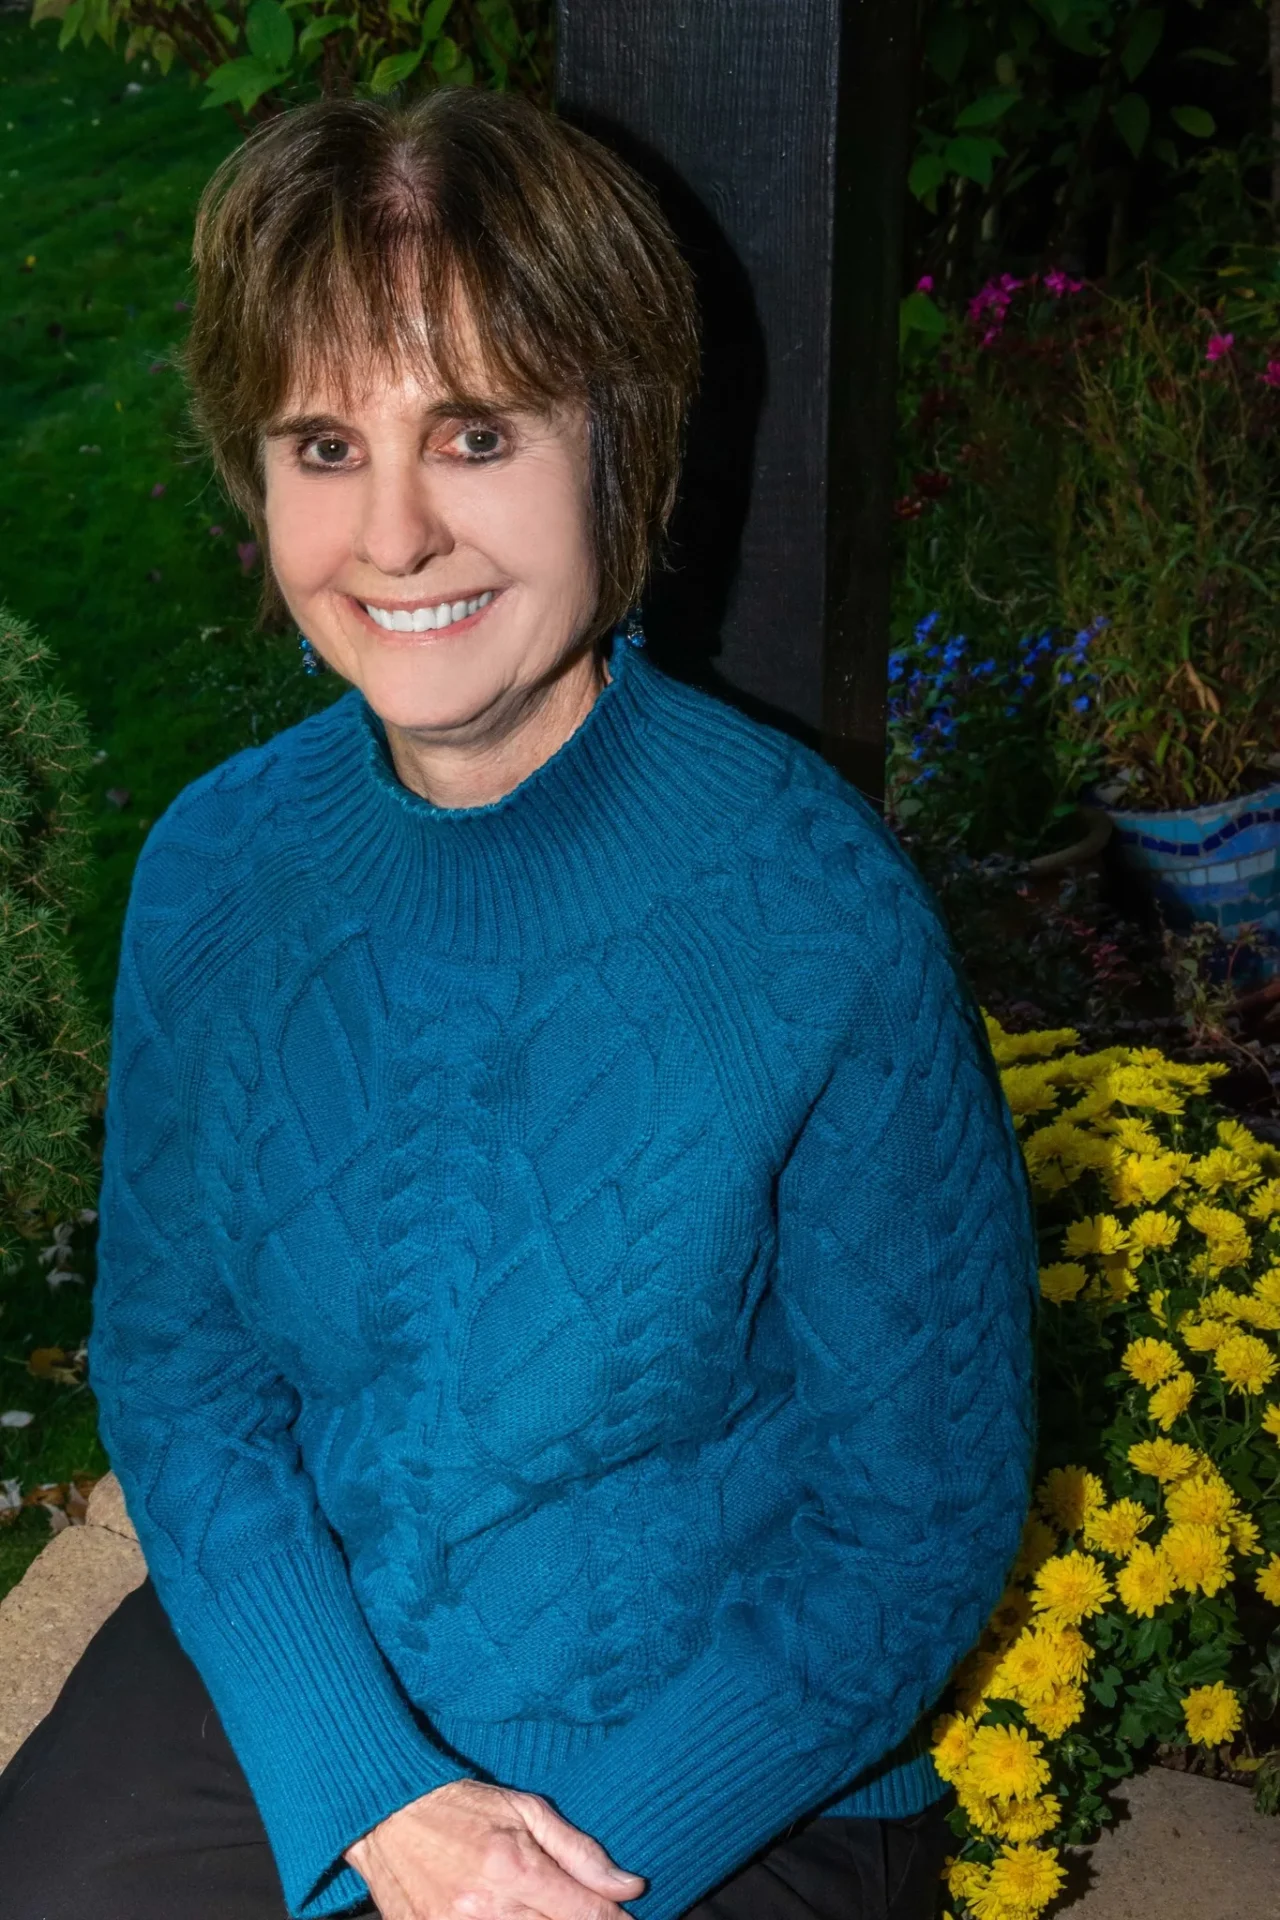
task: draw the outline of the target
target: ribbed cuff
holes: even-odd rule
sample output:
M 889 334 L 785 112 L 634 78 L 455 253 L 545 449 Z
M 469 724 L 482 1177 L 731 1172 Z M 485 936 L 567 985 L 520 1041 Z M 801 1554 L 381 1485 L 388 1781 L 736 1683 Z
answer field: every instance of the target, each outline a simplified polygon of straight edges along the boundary
M 781 1689 L 767 1673 L 750 1680 L 712 1651 L 694 1662 L 637 1715 L 546 1781 L 544 1791 L 564 1817 L 600 1842 L 618 1866 L 648 1878 L 646 1893 L 624 1904 L 640 1920 L 674 1920 L 795 1820 L 815 1809 L 856 1775 L 867 1732 L 834 1742 L 825 1734 L 805 1750 L 805 1731 L 780 1703 Z
M 190 1584 L 161 1595 L 181 1641 L 202 1675 L 255 1798 L 272 1847 L 290 1914 L 301 1920 L 339 1912 L 369 1898 L 365 1880 L 343 1860 L 344 1850 L 388 1815 L 450 1780 L 476 1776 L 476 1769 L 450 1756 L 424 1732 L 372 1639 L 337 1549 L 322 1542 L 274 1556 L 216 1590 Z

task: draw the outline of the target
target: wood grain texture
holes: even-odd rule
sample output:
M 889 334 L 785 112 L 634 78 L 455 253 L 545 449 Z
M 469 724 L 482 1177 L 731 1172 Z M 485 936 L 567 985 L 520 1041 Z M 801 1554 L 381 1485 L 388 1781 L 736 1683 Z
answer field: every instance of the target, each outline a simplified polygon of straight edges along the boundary
M 869 98 L 883 89 L 912 14 L 911 0 L 559 0 L 557 97 L 561 112 L 615 146 L 654 182 L 697 273 L 704 328 L 703 380 L 673 532 L 676 568 L 656 581 L 646 605 L 654 650 L 662 665 L 736 698 L 739 704 L 818 743 L 824 726 L 880 735 L 882 763 L 885 634 L 878 635 L 879 664 L 853 675 L 830 669 L 831 645 L 868 647 L 876 622 L 859 606 L 857 581 L 865 573 L 875 606 L 883 602 L 893 369 L 872 363 L 897 315 L 900 184 L 887 176 L 906 140 L 906 94 Z M 886 163 L 864 180 L 859 169 L 893 113 L 903 121 Z M 866 416 L 848 449 L 849 405 L 861 396 Z M 856 291 L 841 304 L 836 272 Z M 838 406 L 838 448 L 831 433 L 833 403 Z M 864 125 L 873 106 L 879 132 Z

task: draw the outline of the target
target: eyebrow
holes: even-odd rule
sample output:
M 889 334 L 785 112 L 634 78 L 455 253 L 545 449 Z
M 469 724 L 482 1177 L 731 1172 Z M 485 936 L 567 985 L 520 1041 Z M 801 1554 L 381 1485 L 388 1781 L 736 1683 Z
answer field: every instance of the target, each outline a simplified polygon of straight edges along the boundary
M 427 409 L 423 417 L 427 422 L 442 423 L 452 420 L 499 418 L 514 412 L 536 410 L 513 400 L 473 397 L 459 394 L 452 396 Z M 264 436 L 269 440 L 303 438 L 314 438 L 327 433 L 347 433 L 353 429 L 336 415 L 324 413 L 301 413 L 282 418 L 264 428 Z

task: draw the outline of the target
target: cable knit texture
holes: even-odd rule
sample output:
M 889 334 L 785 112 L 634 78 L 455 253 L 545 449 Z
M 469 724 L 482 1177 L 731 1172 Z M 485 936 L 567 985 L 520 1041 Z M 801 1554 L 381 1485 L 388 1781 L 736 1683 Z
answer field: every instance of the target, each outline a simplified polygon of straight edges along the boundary
M 907 1814 L 938 1796 L 921 1721 L 984 1623 L 1016 1550 L 1027 1497 L 1035 1237 L 1029 1188 L 983 1024 L 928 886 L 871 807 L 811 750 L 662 673 L 618 633 L 609 683 L 561 749 L 493 806 L 440 810 L 397 782 L 381 725 L 358 692 L 192 784 L 150 832 L 134 880 L 117 991 L 91 1364 L 106 1442 L 163 1603 L 215 1701 L 262 1812 L 293 1916 L 340 1913 L 368 1893 L 343 1850 L 383 1816 L 447 1781 L 470 1776 L 540 1793 L 650 1885 L 628 1908 L 640 1920 L 673 1920 L 804 1813 Z

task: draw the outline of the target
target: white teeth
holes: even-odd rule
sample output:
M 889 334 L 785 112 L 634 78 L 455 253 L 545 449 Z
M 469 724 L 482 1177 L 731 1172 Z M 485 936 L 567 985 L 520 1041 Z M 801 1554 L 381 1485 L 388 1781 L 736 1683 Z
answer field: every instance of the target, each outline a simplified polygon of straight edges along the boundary
M 494 597 L 493 591 L 488 591 L 470 600 L 421 607 L 410 611 L 403 609 L 392 611 L 364 603 L 365 610 L 378 625 L 388 631 L 417 632 L 439 630 L 473 614 L 489 604 Z

